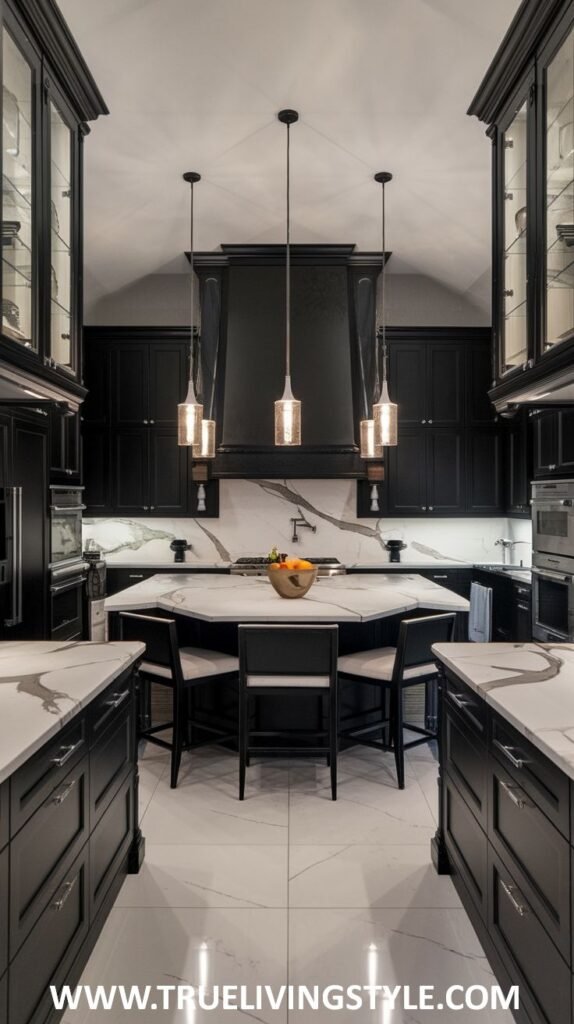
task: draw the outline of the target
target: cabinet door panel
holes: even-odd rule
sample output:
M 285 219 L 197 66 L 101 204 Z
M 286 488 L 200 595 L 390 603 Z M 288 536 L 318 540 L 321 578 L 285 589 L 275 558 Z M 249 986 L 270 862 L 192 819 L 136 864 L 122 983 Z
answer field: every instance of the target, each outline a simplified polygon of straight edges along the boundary
M 472 431 L 468 439 L 467 474 L 468 510 L 477 514 L 496 513 L 502 510 L 500 449 L 501 439 L 498 431 L 485 429 Z
M 540 413 L 534 420 L 534 476 L 544 476 L 556 471 L 559 461 L 559 427 L 558 422 L 559 412 L 552 410 Z
M 427 418 L 429 423 L 435 426 L 456 426 L 461 423 L 463 416 L 463 353 L 459 345 L 442 345 L 433 343 L 428 345 L 427 360 Z
M 468 807 L 460 792 L 446 772 L 443 776 L 442 793 L 445 835 L 445 839 L 449 855 L 469 894 L 476 905 L 482 917 L 486 918 L 487 880 L 487 838 Z
M 99 344 L 85 344 L 84 349 L 84 362 L 85 384 L 88 390 L 87 396 L 82 406 L 82 419 L 84 423 L 104 424 L 111 419 L 111 380 L 115 353 L 113 348 Z
M 427 419 L 426 343 L 399 342 L 392 343 L 389 347 L 389 387 L 392 399 L 398 406 L 399 424 L 404 425 L 420 425 L 423 419 Z
M 152 428 L 149 433 L 150 467 L 150 510 L 157 513 L 162 513 L 166 515 L 182 513 L 186 510 L 187 504 L 188 478 L 188 449 L 177 446 L 177 430 L 159 430 Z
M 482 344 L 469 346 L 466 361 L 466 386 L 467 422 L 471 425 L 478 425 L 484 423 L 492 423 L 495 416 L 495 410 L 487 394 L 493 383 L 493 373 L 491 349 L 489 345 Z
M 423 428 L 413 433 L 408 433 L 399 429 L 399 445 L 389 450 L 388 486 L 389 494 L 389 513 L 421 515 L 426 511 L 426 434 Z
M 109 441 L 109 435 L 107 429 L 97 426 L 88 425 L 84 427 L 82 440 L 83 454 L 84 497 L 89 513 L 96 514 L 108 511 L 112 506 Z
M 92 918 L 95 916 L 123 860 L 126 856 L 132 839 L 134 808 L 133 801 L 134 785 L 132 773 L 123 783 L 93 832 L 90 841 L 90 901 Z
M 570 409 L 565 409 L 560 412 L 559 427 L 560 434 L 559 463 L 560 472 L 567 473 L 574 471 L 574 410 Z
M 132 510 L 141 511 L 147 510 L 149 504 L 148 471 L 149 458 L 148 453 L 149 443 L 148 430 L 119 431 L 115 439 L 115 498 L 114 505 L 118 511 Z
M 172 345 L 162 342 L 150 345 L 149 396 L 149 417 L 151 422 L 157 426 L 177 424 L 177 404 L 185 399 L 187 362 L 184 350 L 181 345 Z
M 142 426 L 149 418 L 148 377 L 149 373 L 149 346 L 146 344 L 119 345 L 115 351 L 114 392 L 115 421 L 119 425 Z
M 462 434 L 450 431 L 436 432 L 430 429 L 427 439 L 427 483 L 428 511 L 438 513 L 454 513 L 463 511 L 464 507 L 462 452 Z

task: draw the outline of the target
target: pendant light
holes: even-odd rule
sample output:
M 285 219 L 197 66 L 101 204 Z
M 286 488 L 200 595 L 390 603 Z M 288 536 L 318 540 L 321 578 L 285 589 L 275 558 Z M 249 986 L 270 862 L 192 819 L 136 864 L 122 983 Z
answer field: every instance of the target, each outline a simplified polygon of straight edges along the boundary
M 391 402 L 389 395 L 387 377 L 388 365 L 386 340 L 385 265 L 386 261 L 385 244 L 385 185 L 392 180 L 392 174 L 388 172 L 378 172 L 373 179 L 382 185 L 382 259 L 381 282 L 381 326 L 378 333 L 381 339 L 382 373 L 382 383 L 380 397 L 373 407 L 374 435 L 374 446 L 388 447 L 397 445 L 397 405 Z
M 279 112 L 278 117 L 279 121 L 287 126 L 287 146 L 286 153 L 287 157 L 286 196 L 286 337 L 285 360 L 285 380 L 284 391 L 281 399 L 275 402 L 275 446 L 296 446 L 301 445 L 301 402 L 294 398 L 291 386 L 290 363 L 291 348 L 290 327 L 290 169 L 290 125 L 298 121 L 299 116 L 297 111 L 287 109 Z
M 194 316 L 195 312 L 194 305 L 194 245 L 193 230 L 194 222 L 193 218 L 194 208 L 194 185 L 201 180 L 201 176 L 196 172 L 186 172 L 183 176 L 184 181 L 190 183 L 191 193 L 190 243 L 191 280 L 190 293 L 190 366 L 188 388 L 185 401 L 178 405 L 178 446 L 194 446 L 194 455 L 200 451 L 202 438 L 202 428 L 203 406 L 197 401 L 193 379 L 193 366 Z

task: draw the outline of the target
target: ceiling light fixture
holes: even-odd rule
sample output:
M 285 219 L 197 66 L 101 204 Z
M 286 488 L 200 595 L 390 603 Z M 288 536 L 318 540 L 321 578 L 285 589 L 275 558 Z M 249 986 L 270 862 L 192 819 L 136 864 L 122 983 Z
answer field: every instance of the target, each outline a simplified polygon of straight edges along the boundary
M 194 383 L 194 336 L 195 332 L 194 319 L 194 280 L 195 276 L 194 265 L 194 185 L 202 179 L 198 172 L 186 172 L 183 176 L 184 181 L 190 183 L 191 193 L 190 244 L 191 283 L 190 288 L 190 353 L 189 378 L 187 394 L 184 402 L 178 405 L 178 445 L 194 448 L 194 455 L 199 454 L 201 448 L 203 407 L 197 400 Z
M 392 180 L 392 174 L 388 172 L 378 172 L 374 177 L 375 181 L 382 185 L 382 259 L 381 282 L 381 315 L 378 319 L 380 324 L 377 333 L 377 343 L 380 336 L 381 342 L 382 372 L 382 383 L 380 397 L 373 407 L 374 435 L 374 443 L 375 447 L 397 446 L 397 426 L 398 410 L 397 405 L 391 402 L 388 389 L 388 362 L 386 338 L 385 266 L 386 262 L 385 239 L 385 185 Z
M 290 126 L 299 120 L 298 112 L 286 108 L 278 113 L 278 120 L 287 126 L 287 137 L 286 162 L 287 166 L 286 189 L 286 336 L 285 359 L 285 380 L 284 391 L 281 399 L 275 402 L 274 432 L 276 446 L 301 446 L 301 402 L 295 399 L 292 392 L 290 359 L 291 353 L 290 320 L 290 166 Z

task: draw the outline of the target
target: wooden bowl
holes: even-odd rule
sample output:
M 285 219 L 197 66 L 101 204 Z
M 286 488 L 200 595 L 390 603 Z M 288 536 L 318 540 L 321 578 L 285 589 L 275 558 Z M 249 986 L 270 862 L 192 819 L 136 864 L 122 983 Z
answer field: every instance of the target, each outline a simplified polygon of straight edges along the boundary
M 308 592 L 313 584 L 317 576 L 318 570 L 316 566 L 310 569 L 295 570 L 281 569 L 273 569 L 267 568 L 267 575 L 273 587 L 279 596 L 283 598 L 291 599 L 304 597 Z

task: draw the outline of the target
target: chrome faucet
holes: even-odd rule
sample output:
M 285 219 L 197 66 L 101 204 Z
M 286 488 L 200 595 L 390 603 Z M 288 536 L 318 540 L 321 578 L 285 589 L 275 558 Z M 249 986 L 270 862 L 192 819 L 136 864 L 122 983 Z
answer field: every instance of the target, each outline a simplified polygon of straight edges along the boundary
M 528 541 L 515 540 L 515 541 L 508 539 L 504 538 L 500 538 L 495 541 L 495 546 L 501 546 L 503 550 L 502 560 L 502 564 L 505 565 L 507 560 L 506 559 L 506 553 L 510 550 L 512 556 L 513 547 L 519 544 L 528 544 Z
M 296 528 L 308 528 L 315 534 L 317 527 L 314 525 L 308 522 L 304 516 L 300 507 L 298 507 L 298 517 L 292 517 L 290 521 L 292 528 L 292 543 L 297 543 L 300 539 Z

